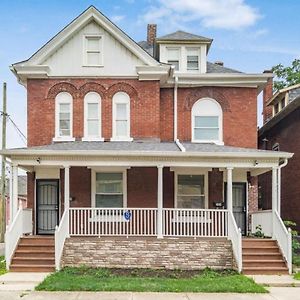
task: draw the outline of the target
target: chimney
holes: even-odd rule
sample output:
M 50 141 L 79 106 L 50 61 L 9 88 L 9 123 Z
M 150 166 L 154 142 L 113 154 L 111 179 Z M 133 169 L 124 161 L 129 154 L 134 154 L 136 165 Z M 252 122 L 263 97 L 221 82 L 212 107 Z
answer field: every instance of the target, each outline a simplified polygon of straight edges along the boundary
M 265 124 L 268 120 L 272 118 L 272 107 L 267 105 L 268 102 L 273 95 L 273 78 L 269 78 L 267 83 L 264 89 L 263 90 L 263 123 Z M 262 73 L 272 73 L 272 71 L 270 70 L 266 70 Z
M 222 61 L 215 61 L 214 65 L 215 64 L 223 67 L 224 66 L 224 62 Z
M 154 45 L 155 39 L 156 39 L 157 25 L 155 24 L 148 24 L 147 27 L 147 43 L 151 45 Z

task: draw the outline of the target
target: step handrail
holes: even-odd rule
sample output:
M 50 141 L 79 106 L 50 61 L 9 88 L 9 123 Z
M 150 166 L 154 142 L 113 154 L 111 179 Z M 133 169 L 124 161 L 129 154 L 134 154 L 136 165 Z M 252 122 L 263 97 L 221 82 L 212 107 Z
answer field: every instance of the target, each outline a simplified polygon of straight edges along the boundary
M 233 214 L 232 211 L 228 211 L 228 238 L 231 240 L 232 244 L 232 248 L 234 257 L 236 261 L 237 267 L 239 274 L 242 270 L 242 237 L 241 230 L 237 225 Z
M 61 259 L 63 252 L 64 244 L 67 237 L 69 237 L 69 209 L 65 210 L 58 226 L 56 226 L 55 231 L 55 266 L 57 270 L 60 270 L 61 264 Z
M 277 240 L 278 244 L 279 247 L 287 263 L 287 265 L 290 275 L 292 272 L 292 240 L 291 229 L 289 228 L 287 229 L 277 211 L 275 209 L 274 213 L 273 224 L 273 235 L 276 240 Z
M 12 222 L 8 227 L 5 234 L 5 250 L 6 268 L 8 271 L 10 266 L 13 255 L 18 244 L 20 238 L 25 234 L 32 234 L 32 209 L 27 208 L 25 209 L 19 208 Z

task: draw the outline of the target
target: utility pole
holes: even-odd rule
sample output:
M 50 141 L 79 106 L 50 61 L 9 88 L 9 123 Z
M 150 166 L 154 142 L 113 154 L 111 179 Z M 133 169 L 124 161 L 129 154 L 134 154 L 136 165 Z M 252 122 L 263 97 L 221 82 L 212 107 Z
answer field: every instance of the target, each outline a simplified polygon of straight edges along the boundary
M 2 156 L 1 180 L 1 191 L 0 212 L 0 242 L 4 242 L 4 238 L 6 229 L 6 196 L 5 198 L 6 190 L 6 180 L 5 169 L 6 163 L 5 158 L 6 157 Z M 7 95 L 6 93 L 7 89 L 5 81 L 3 84 L 3 101 L 2 122 L 2 150 L 7 148 L 6 147 L 6 131 L 7 111 Z M 12 201 L 12 199 L 9 200 Z

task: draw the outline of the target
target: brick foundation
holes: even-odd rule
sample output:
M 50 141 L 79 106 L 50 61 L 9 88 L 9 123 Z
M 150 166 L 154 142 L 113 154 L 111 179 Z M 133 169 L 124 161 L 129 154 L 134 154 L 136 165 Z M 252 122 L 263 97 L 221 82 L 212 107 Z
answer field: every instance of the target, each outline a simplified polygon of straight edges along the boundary
M 208 267 L 215 269 L 230 269 L 234 266 L 231 242 L 226 239 L 215 238 L 207 239 L 179 238 L 171 238 L 157 239 L 156 237 L 142 238 L 131 237 L 131 238 L 113 237 L 71 237 L 66 240 L 62 261 L 62 266 L 74 266 L 85 265 L 93 267 L 138 268 L 156 268 L 179 269 L 201 269 Z

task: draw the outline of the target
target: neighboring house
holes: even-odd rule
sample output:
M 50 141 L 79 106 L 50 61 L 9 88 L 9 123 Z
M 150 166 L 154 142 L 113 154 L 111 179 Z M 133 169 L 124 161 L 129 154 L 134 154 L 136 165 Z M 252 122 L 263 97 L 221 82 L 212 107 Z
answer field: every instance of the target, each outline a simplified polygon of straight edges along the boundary
M 278 214 L 268 214 L 263 218 L 270 233 L 276 240 L 280 234 L 280 248 L 284 256 L 283 260 L 275 240 L 265 240 L 263 247 L 258 240 L 242 240 L 242 236 L 252 231 L 248 227 L 252 213 L 252 228 L 259 220 L 257 201 L 257 176 L 272 169 L 276 171 L 281 162 L 291 157 L 288 152 L 257 150 L 257 95 L 262 91 L 272 74 L 247 74 L 207 61 L 207 55 L 212 43 L 211 39 L 180 31 L 156 39 L 156 25 L 148 25 L 147 42 L 136 43 L 94 7 L 90 7 L 42 47 L 27 60 L 12 65 L 11 69 L 20 83 L 26 86 L 28 99 L 28 147 L 1 151 L 12 165 L 13 179 L 17 176 L 18 168 L 26 169 L 28 178 L 28 209 L 17 212 L 13 203 L 14 221 L 7 232 L 6 255 L 7 267 L 17 271 L 46 271 L 63 266 L 86 264 L 91 266 L 199 269 L 204 267 L 229 268 L 236 267 L 244 272 L 286 272 L 291 269 L 290 260 L 289 234 L 285 231 Z M 264 249 L 266 243 L 277 251 L 267 257 L 273 258 L 271 266 L 267 264 Z M 13 198 L 17 196 L 17 186 L 13 185 Z M 273 202 L 277 203 L 277 194 L 273 193 Z M 23 224 L 22 231 L 14 224 Z M 25 233 L 34 235 L 30 237 L 21 237 Z
M 284 220 L 290 220 L 296 222 L 298 231 L 300 230 L 300 140 L 300 84 L 299 84 L 280 90 L 273 95 L 272 92 L 272 83 L 270 80 L 269 89 L 264 99 L 264 124 L 259 130 L 259 148 L 280 151 L 287 151 L 295 153 L 289 163 L 281 172 L 281 184 L 284 188 L 281 189 L 279 196 L 278 210 Z M 260 206 L 264 209 L 270 209 L 272 205 L 272 191 L 270 174 L 266 174 L 259 177 L 260 189 Z
M 26 208 L 27 206 L 27 176 L 25 175 L 19 175 L 18 178 L 18 207 L 21 208 Z M 10 206 L 10 182 L 11 181 L 7 180 L 6 189 L 6 223 L 9 224 L 11 218 L 10 211 L 11 213 Z

